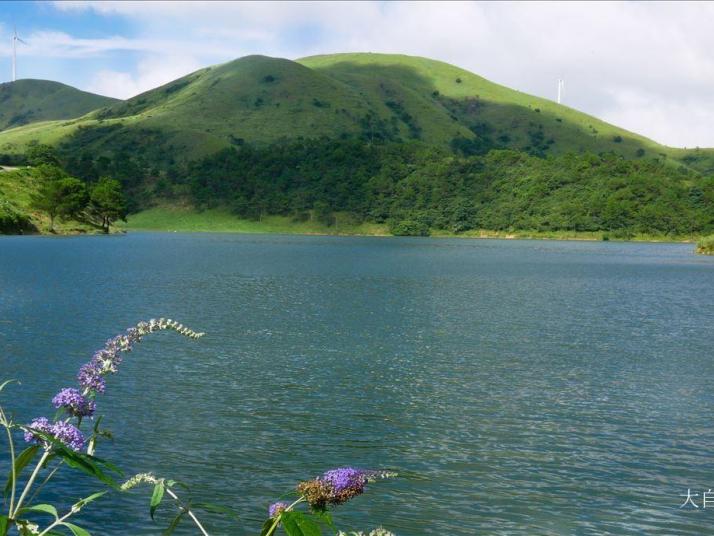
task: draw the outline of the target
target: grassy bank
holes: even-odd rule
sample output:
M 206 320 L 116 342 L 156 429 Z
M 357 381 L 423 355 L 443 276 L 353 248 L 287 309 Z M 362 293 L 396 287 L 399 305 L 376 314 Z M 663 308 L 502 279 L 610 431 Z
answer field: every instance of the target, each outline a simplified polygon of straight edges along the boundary
M 315 221 L 297 221 L 285 216 L 265 216 L 258 221 L 239 218 L 224 209 L 212 209 L 199 212 L 191 209 L 171 207 L 162 207 L 151 209 L 129 216 L 126 224 L 120 222 L 121 227 L 128 230 L 145 230 L 175 232 L 218 232 L 306 234 L 384 236 L 389 234 L 387 226 L 369 223 L 357 223 L 343 215 L 337 213 L 335 223 L 329 226 Z
M 697 244 L 697 253 L 708 255 L 714 255 L 714 235 L 712 235 L 701 239 Z
M 332 235 L 390 236 L 389 228 L 386 224 L 356 223 L 348 215 L 337 213 L 335 223 L 329 226 L 319 222 L 311 221 L 300 222 L 286 216 L 265 216 L 260 221 L 241 219 L 225 209 L 214 209 L 199 211 L 187 208 L 171 207 L 157 207 L 129 216 L 127 223 L 119 223 L 120 228 L 127 230 L 136 230 L 170 232 L 214 232 L 247 233 L 309 234 Z M 441 237 L 524 239 L 580 240 L 600 241 L 605 240 L 621 240 L 663 242 L 694 242 L 694 237 L 641 234 L 625 237 L 600 232 L 540 231 L 508 231 L 472 230 L 457 234 L 444 230 L 433 230 L 430 236 Z

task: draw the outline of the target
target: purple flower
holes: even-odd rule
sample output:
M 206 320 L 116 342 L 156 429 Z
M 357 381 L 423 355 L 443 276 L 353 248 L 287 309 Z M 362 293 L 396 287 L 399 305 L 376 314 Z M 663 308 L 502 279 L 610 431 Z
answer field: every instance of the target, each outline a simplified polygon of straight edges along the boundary
M 102 377 L 101 370 L 96 362 L 92 361 L 93 362 L 87 363 L 80 368 L 77 378 L 81 387 L 100 393 L 104 393 L 106 385 L 105 379 Z
M 34 419 L 28 427 L 47 434 L 51 434 L 52 423 L 48 419 L 44 417 Z M 24 434 L 24 440 L 29 443 L 30 442 L 37 441 L 41 440 L 37 436 L 30 431 L 26 431 Z
M 343 467 L 326 471 L 322 476 L 311 480 L 300 482 L 297 487 L 298 493 L 305 498 L 313 509 L 323 511 L 330 505 L 336 506 L 342 504 L 355 497 L 362 494 L 372 472 L 350 467 Z
M 55 437 L 58 440 L 73 450 L 78 451 L 83 448 L 85 439 L 80 430 L 72 424 L 61 421 L 56 423 L 52 427 L 51 432 Z
M 362 470 L 350 467 L 344 467 L 326 471 L 320 478 L 321 481 L 327 484 L 333 489 L 335 494 L 339 494 L 347 490 L 357 490 L 361 493 L 367 481 L 367 472 Z
M 64 388 L 53 398 L 52 402 L 55 408 L 65 408 L 71 415 L 79 417 L 84 417 L 93 415 L 96 405 L 94 401 L 82 395 L 78 389 L 72 388 Z
M 269 506 L 269 518 L 275 518 L 288 508 L 288 504 L 284 502 L 276 502 Z
M 71 424 L 62 421 L 55 423 L 51 423 L 46 417 L 41 417 L 32 421 L 29 428 L 42 432 L 53 437 L 75 451 L 81 450 L 84 444 L 84 436 L 78 428 Z M 46 448 L 48 446 L 43 440 L 31 431 L 25 431 L 24 438 L 26 442 L 35 442 L 43 444 Z

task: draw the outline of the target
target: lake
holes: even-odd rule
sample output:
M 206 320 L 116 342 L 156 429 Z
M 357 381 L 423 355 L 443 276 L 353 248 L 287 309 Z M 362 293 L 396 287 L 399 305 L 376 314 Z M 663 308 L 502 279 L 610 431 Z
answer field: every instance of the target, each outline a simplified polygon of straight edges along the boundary
M 73 385 L 76 371 L 107 338 L 145 318 L 168 316 L 208 335 L 196 342 L 167 331 L 149 336 L 126 358 L 119 374 L 111 377 L 98 411 L 116 438 L 97 453 L 119 463 L 127 475 L 147 471 L 189 483 L 196 498 L 232 505 L 244 515 L 232 528 L 220 518 L 206 518 L 213 534 L 257 534 L 267 506 L 297 483 L 338 465 L 395 469 L 402 477 L 370 486 L 367 493 L 334 512 L 340 528 L 366 530 L 381 524 L 401 536 L 500 534 L 578 535 L 625 534 L 705 534 L 714 526 L 714 492 L 707 509 L 680 508 L 688 489 L 700 495 L 714 486 L 714 258 L 693 255 L 693 245 L 673 244 L 205 234 L 139 234 L 69 238 L 5 237 L 0 240 L 0 378 L 17 378 L 24 384 L 3 393 L 2 400 L 24 423 L 39 415 L 53 416 L 50 400 L 59 388 Z M 152 524 L 148 512 L 149 488 L 93 503 L 79 517 L 95 536 L 158 534 L 165 525 Z M 99 487 L 68 473 L 47 494 L 51 500 L 66 491 L 66 504 Z M 165 523 L 172 508 L 162 506 L 160 520 Z M 179 534 L 196 534 L 189 524 Z

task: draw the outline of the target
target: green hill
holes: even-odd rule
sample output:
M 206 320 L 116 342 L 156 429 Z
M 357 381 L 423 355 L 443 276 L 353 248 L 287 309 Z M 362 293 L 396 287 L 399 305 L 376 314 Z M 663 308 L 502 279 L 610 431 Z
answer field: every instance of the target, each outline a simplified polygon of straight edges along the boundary
M 253 55 L 199 71 L 123 102 L 114 102 L 80 119 L 32 124 L 0 133 L 0 153 L 20 154 L 32 139 L 66 148 L 67 154 L 85 151 L 110 157 L 120 152 L 138 153 L 162 167 L 175 160 L 191 160 L 241 143 L 266 144 L 283 139 L 316 138 L 322 137 L 401 141 L 416 140 L 441 147 L 451 147 L 466 154 L 482 154 L 495 147 L 522 150 L 538 156 L 571 152 L 614 152 L 628 158 L 659 158 L 704 171 L 714 170 L 714 150 L 689 151 L 669 148 L 563 105 L 503 87 L 467 71 L 442 62 L 410 56 L 363 53 L 316 56 L 294 61 Z
M 129 223 L 144 228 L 190 229 L 279 230 L 413 234 L 525 234 L 619 238 L 652 237 L 672 239 L 693 238 L 714 232 L 714 149 L 689 150 L 666 147 L 568 107 L 503 87 L 455 66 L 419 57 L 377 54 L 336 54 L 293 61 L 254 55 L 201 70 L 125 101 L 114 101 L 74 119 L 33 123 L 0 132 L 0 159 L 21 164 L 30 145 L 38 142 L 56 147 L 58 160 L 69 173 L 90 182 L 107 175 L 121 180 L 136 214 Z
M 85 92 L 58 82 L 43 80 L 24 79 L 0 84 L 0 131 L 32 123 L 45 121 L 76 118 L 96 109 L 114 103 L 116 99 Z

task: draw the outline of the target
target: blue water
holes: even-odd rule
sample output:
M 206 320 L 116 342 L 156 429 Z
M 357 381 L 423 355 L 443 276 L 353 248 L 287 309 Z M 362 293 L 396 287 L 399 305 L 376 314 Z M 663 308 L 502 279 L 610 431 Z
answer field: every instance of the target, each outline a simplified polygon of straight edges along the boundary
M 10 237 L 0 239 L 0 378 L 19 378 L 23 385 L 4 392 L 0 400 L 24 423 L 39 415 L 52 415 L 49 401 L 58 388 L 71 385 L 77 369 L 110 336 L 144 318 L 166 315 L 208 334 L 197 342 L 166 332 L 149 336 L 128 358 L 100 401 L 100 412 L 116 437 L 97 453 L 118 463 L 128 475 L 145 470 L 190 483 L 194 497 L 235 506 L 243 516 L 233 525 L 213 515 L 206 518 L 212 534 L 256 534 L 268 504 L 302 480 L 339 465 L 394 469 L 403 476 L 371 486 L 367 493 L 334 512 L 340 528 L 364 530 L 382 525 L 401 536 L 499 534 L 710 534 L 714 525 L 714 501 L 705 509 L 679 509 L 688 488 L 699 494 L 714 487 L 714 258 L 693 255 L 691 245 L 393 238 L 351 238 L 201 234 L 133 234 L 125 236 L 60 238 Z M 149 488 L 129 494 L 114 494 L 86 508 L 78 519 L 95 535 L 157 535 L 164 526 L 149 521 Z M 67 504 L 98 487 L 82 476 L 67 472 L 45 496 Z M 166 522 L 172 508 L 164 507 L 159 521 Z M 188 524 L 179 534 L 196 534 Z

